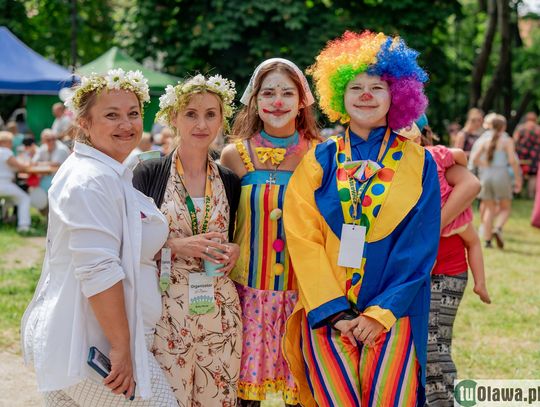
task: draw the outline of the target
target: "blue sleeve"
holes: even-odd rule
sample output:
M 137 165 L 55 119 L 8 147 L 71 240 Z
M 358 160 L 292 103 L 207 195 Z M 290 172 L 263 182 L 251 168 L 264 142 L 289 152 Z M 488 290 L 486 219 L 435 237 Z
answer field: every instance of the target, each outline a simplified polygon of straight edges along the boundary
M 389 254 L 385 269 L 382 275 L 387 277 L 386 282 L 386 288 L 369 302 L 365 307 L 376 306 L 390 310 L 397 319 L 406 314 L 422 287 L 430 282 L 430 274 L 436 259 L 440 235 L 440 188 L 438 180 L 436 165 L 430 154 L 426 152 L 425 157 L 421 197 L 416 205 L 404 221 L 407 222 L 402 227 Z

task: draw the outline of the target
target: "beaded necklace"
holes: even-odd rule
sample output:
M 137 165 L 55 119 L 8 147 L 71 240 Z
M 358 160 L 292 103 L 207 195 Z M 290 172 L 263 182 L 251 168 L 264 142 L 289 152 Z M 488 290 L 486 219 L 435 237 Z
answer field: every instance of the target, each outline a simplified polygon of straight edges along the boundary
M 210 162 L 208 160 L 207 169 L 204 203 L 205 201 L 205 211 L 202 224 L 199 228 L 196 209 L 192 199 L 187 190 L 184 178 L 184 170 L 180 158 L 177 156 L 176 163 L 176 168 L 181 181 L 184 187 L 186 195 L 186 205 L 188 209 L 191 221 L 193 235 L 206 233 L 208 229 L 208 225 L 211 213 L 211 198 L 212 194 Z

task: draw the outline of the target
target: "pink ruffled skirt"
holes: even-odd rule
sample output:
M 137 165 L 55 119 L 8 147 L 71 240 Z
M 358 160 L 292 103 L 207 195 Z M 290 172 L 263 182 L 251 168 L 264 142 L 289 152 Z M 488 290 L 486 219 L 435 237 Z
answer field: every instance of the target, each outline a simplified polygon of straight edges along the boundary
M 292 312 L 298 300 L 298 291 L 280 291 L 260 290 L 236 284 L 241 304 L 243 324 L 243 346 L 238 394 L 239 398 L 246 400 L 265 400 L 268 393 L 282 392 L 285 404 L 298 404 L 298 392 L 281 350 L 281 341 L 285 332 L 285 323 Z

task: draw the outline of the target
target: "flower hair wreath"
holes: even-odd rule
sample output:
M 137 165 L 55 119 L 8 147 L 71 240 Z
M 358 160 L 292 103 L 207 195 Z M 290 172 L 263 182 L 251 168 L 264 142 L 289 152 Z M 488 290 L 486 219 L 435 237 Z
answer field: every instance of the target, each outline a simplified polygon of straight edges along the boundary
M 234 106 L 233 102 L 236 94 L 235 83 L 219 75 L 210 76 L 207 80 L 201 73 L 194 77 L 183 82 L 179 82 L 176 86 L 168 85 L 165 90 L 165 94 L 161 95 L 159 105 L 160 109 L 156 116 L 156 120 L 165 125 L 172 126 L 173 115 L 177 110 L 181 109 L 188 99 L 187 95 L 208 91 L 217 95 L 222 100 L 224 121 L 226 126 L 227 120 L 234 114 Z
M 80 85 L 75 88 L 73 92 L 66 100 L 64 104 L 68 109 L 76 114 L 79 114 L 81 100 L 84 95 L 93 91 L 98 91 L 102 89 L 114 90 L 118 90 L 122 89 L 134 92 L 140 102 L 142 111 L 142 105 L 150 100 L 149 91 L 147 80 L 143 75 L 141 71 L 131 71 L 125 72 L 122 68 L 109 70 L 106 75 L 101 75 L 94 73 L 88 76 L 82 76 Z

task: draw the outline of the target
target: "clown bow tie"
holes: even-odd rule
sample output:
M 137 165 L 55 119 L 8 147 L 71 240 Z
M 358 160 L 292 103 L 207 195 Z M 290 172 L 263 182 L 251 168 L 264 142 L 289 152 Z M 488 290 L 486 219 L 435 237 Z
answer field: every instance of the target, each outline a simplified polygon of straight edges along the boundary
M 258 159 L 261 163 L 265 163 L 266 161 L 270 159 L 273 165 L 278 165 L 284 160 L 287 149 L 283 148 L 256 147 L 255 149 Z
M 371 160 L 359 160 L 357 161 L 349 161 L 344 163 L 344 168 L 346 172 L 349 177 L 353 177 L 362 183 L 368 180 L 381 170 L 383 166 L 376 162 Z

